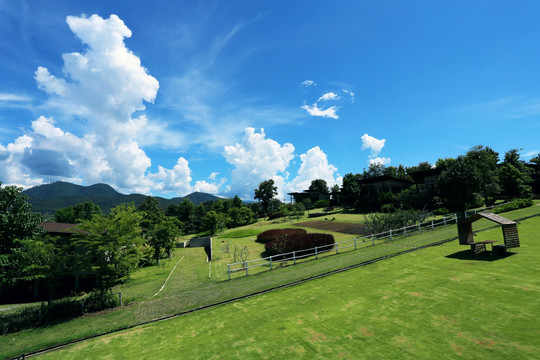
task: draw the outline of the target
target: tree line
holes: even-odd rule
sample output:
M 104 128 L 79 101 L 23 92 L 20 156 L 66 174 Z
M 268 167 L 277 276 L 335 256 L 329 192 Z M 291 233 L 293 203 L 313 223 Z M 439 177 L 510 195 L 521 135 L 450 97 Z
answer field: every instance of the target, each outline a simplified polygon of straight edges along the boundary
M 465 209 L 484 205 L 489 206 L 493 205 L 497 199 L 532 198 L 535 193 L 540 193 L 540 154 L 532 158 L 528 164 L 520 158 L 519 149 L 512 149 L 506 152 L 500 161 L 498 153 L 489 147 L 479 145 L 470 149 L 466 154 L 453 158 L 439 159 L 434 166 L 427 162 L 421 162 L 417 166 L 407 167 L 400 165 L 396 167 L 373 164 L 361 173 L 349 173 L 344 176 L 341 186 L 335 184 L 330 190 L 325 180 L 319 179 L 313 180 L 307 192 L 310 196 L 304 197 L 300 203 L 307 209 L 334 206 L 341 206 L 349 211 L 366 212 L 378 211 L 391 212 L 398 210 L 428 210 L 443 214 L 451 211 L 463 214 Z M 401 190 L 374 191 L 367 185 L 370 181 L 384 178 L 400 180 L 409 185 Z M 255 198 L 259 199 L 263 207 L 267 209 L 275 194 L 272 190 L 273 180 L 268 180 L 261 183 L 255 191 Z M 434 170 L 438 180 L 433 184 L 425 184 L 414 180 L 419 173 Z M 329 200 L 318 199 L 319 194 L 328 194 Z

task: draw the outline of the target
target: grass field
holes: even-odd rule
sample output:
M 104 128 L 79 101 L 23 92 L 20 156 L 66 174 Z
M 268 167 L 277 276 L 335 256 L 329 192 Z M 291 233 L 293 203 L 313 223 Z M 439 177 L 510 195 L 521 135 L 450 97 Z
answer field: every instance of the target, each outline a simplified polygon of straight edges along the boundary
M 439 359 L 443 358 L 488 359 L 540 359 L 540 328 L 537 323 L 540 313 L 540 216 L 523 222 L 519 226 L 521 245 L 512 256 L 501 257 L 488 255 L 472 256 L 468 249 L 453 242 L 425 249 L 271 293 L 91 340 L 49 354 L 40 358 L 62 359 L 183 358 L 189 359 L 274 358 L 319 358 L 323 359 L 402 358 Z M 478 240 L 500 238 L 500 228 L 478 234 Z
M 221 240 L 226 240 L 239 245 L 253 246 L 253 256 L 258 257 L 263 245 L 253 241 L 256 232 L 279 227 L 291 227 L 291 223 L 279 223 L 259 222 L 248 227 L 227 232 L 214 241 L 214 251 L 217 260 L 212 262 L 211 277 L 203 248 L 181 248 L 176 250 L 173 258 L 162 262 L 162 265 L 141 269 L 132 275 L 133 280 L 114 289 L 122 292 L 124 298 L 131 302 L 129 305 L 112 310 L 85 316 L 62 323 L 0 336 L 0 358 L 8 358 L 77 339 L 131 326 L 147 321 L 238 297 L 314 276 L 330 271 L 398 252 L 412 246 L 419 246 L 457 235 L 455 225 L 409 237 L 385 244 L 381 241 L 379 245 L 324 258 L 317 261 L 311 261 L 273 271 L 266 271 L 254 276 L 243 277 L 228 281 L 223 281 L 226 276 L 224 268 L 231 259 L 220 253 L 219 246 Z M 540 212 L 539 205 L 503 214 L 510 218 L 515 219 Z M 494 225 L 486 219 L 474 223 L 475 230 Z M 158 295 L 154 296 L 170 273 L 171 275 L 166 287 Z M 501 239 L 500 229 L 496 229 L 494 240 Z M 171 273 L 172 268 L 182 258 L 175 271 Z M 349 239 L 351 235 L 341 234 Z M 232 232 L 231 238 L 227 234 Z

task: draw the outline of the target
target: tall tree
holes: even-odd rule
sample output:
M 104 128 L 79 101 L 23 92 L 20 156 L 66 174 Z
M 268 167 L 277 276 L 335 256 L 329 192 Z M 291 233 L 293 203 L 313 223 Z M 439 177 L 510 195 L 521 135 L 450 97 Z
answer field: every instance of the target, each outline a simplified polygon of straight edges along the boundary
M 254 190 L 254 194 L 255 194 L 254 198 L 259 200 L 262 206 L 265 213 L 267 213 L 269 204 L 272 199 L 277 195 L 277 188 L 274 184 L 274 179 L 270 179 L 260 183 L 258 188 Z
M 103 291 L 109 289 L 119 280 L 125 278 L 139 265 L 139 247 L 144 241 L 139 224 L 142 217 L 141 213 L 136 211 L 135 206 L 131 205 L 121 205 L 114 208 L 108 216 L 95 216 L 90 220 L 83 221 L 78 227 L 85 232 L 77 235 L 76 245 L 82 250 L 78 259 L 80 263 L 78 267 L 82 269 L 82 273 L 94 275 L 96 289 Z
M 479 180 L 480 192 L 484 199 L 486 206 L 491 206 L 494 202 L 493 196 L 499 193 L 500 189 L 498 185 L 498 153 L 489 147 L 486 147 L 479 145 L 470 149 L 466 156 L 472 163 L 476 170 Z
M 506 195 L 512 198 L 517 197 L 527 198 L 532 196 L 532 189 L 529 184 L 533 182 L 531 176 L 532 170 L 527 167 L 524 161 L 520 160 L 519 149 L 510 149 L 505 155 L 502 165 L 499 170 L 500 183 Z
M 349 209 L 356 206 L 360 200 L 361 193 L 360 180 L 362 179 L 362 175 L 349 173 L 344 176 L 340 193 L 341 201 L 344 207 Z
M 438 184 L 438 189 L 441 196 L 446 199 L 447 203 L 453 210 L 457 212 L 459 217 L 465 218 L 465 214 L 468 204 L 474 203 L 476 195 L 480 188 L 480 179 L 472 161 L 463 156 L 459 156 L 456 160 L 452 159 L 440 160 L 436 163 L 443 169 L 439 177 Z
M 32 212 L 32 208 L 28 200 L 28 196 L 23 194 L 21 188 L 10 186 L 2 188 L 0 183 L 0 254 L 7 254 L 11 253 L 14 246 L 15 239 L 25 239 L 32 238 L 44 234 L 43 228 L 39 227 L 39 223 L 43 221 L 43 217 L 39 214 Z
M 309 187 L 309 191 L 313 192 L 322 193 L 326 194 L 329 193 L 329 189 L 326 181 L 322 179 L 316 179 L 311 182 L 311 183 Z

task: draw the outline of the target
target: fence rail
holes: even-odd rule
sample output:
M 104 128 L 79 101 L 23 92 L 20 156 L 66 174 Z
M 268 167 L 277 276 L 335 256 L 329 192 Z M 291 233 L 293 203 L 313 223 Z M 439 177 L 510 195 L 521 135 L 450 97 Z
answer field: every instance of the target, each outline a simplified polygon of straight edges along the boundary
M 404 236 L 409 236 L 415 233 L 422 233 L 422 231 L 433 230 L 437 227 L 451 225 L 457 223 L 457 214 L 445 215 L 441 220 L 433 220 L 425 222 L 386 231 L 380 233 L 357 237 L 337 243 L 296 251 L 274 255 L 268 257 L 227 264 L 227 269 L 228 279 L 231 280 L 231 274 L 239 272 L 244 272 L 246 276 L 249 275 L 249 269 L 260 267 L 266 267 L 270 270 L 287 262 L 292 261 L 294 266 L 300 260 L 309 257 L 319 258 L 322 253 L 326 253 L 333 251 L 337 254 L 342 250 L 353 248 L 357 250 L 360 244 L 369 243 L 372 247 L 379 240 L 387 239 L 392 240 L 397 237 Z M 466 217 L 506 204 L 507 203 L 466 211 Z

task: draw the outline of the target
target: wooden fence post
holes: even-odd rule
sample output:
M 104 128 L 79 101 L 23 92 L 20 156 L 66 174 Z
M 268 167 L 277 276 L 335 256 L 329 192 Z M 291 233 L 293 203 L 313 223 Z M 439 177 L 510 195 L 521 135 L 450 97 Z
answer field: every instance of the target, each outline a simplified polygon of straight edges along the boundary
M 272 256 L 270 256 L 270 270 L 272 270 Z
M 354 242 L 354 250 L 357 250 L 357 244 L 356 240 L 357 240 L 355 237 Z
M 296 260 L 295 251 L 293 251 L 293 264 L 296 265 Z
M 230 264 L 227 264 L 227 270 L 228 276 L 228 280 L 230 280 Z
M 315 254 L 317 260 L 318 258 L 318 252 L 317 251 L 318 247 L 315 247 Z

